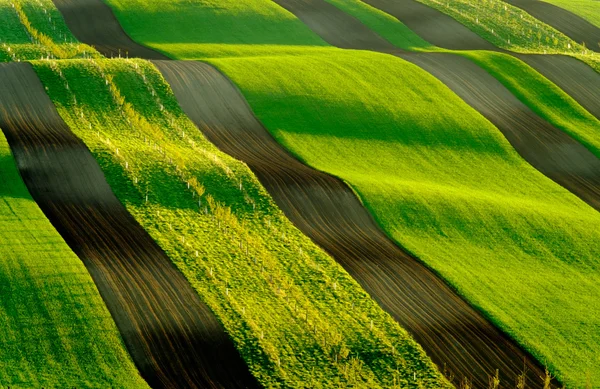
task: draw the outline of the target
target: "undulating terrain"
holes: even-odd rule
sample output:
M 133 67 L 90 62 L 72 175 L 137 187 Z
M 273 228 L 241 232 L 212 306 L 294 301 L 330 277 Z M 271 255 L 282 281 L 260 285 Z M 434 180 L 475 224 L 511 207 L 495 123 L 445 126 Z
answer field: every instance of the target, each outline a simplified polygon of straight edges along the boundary
M 0 316 L 4 335 L 0 339 L 0 386 L 16 387 L 299 388 L 452 388 L 590 388 L 600 385 L 600 23 L 595 1 L 481 0 L 389 0 L 0 0 L 0 167 L 2 206 L 0 225 Z

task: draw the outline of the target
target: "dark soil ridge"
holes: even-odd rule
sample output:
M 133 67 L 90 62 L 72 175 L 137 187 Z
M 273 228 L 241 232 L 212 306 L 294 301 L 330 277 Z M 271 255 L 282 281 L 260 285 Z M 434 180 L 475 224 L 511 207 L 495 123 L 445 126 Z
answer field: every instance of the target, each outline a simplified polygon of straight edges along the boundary
M 487 387 L 489 378 L 499 368 L 503 384 L 511 386 L 527 365 L 529 383 L 538 382 L 544 370 L 531 356 L 458 295 L 438 276 L 396 244 L 383 232 L 349 187 L 340 180 L 306 166 L 290 155 L 270 134 L 255 117 L 242 95 L 227 78 L 211 66 L 198 61 L 153 61 L 170 84 L 182 108 L 203 133 L 223 151 L 247 163 L 289 219 L 302 231 L 332 255 L 363 287 L 378 303 L 412 334 L 438 366 L 447 368 L 458 379 L 469 377 L 476 387 Z M 115 56 L 116 50 L 127 51 L 130 56 L 152 59 L 169 59 L 164 55 L 156 52 L 147 56 L 147 48 L 131 40 L 119 25 L 112 11 L 100 0 L 54 0 L 74 35 L 83 42 L 94 46 L 107 57 Z M 349 48 L 360 48 L 400 54 L 396 48 L 341 11 L 333 12 L 329 4 L 319 1 L 302 4 L 319 9 L 299 18 L 336 46 Z M 86 29 L 94 24 L 112 33 L 95 35 Z M 457 56 L 446 55 L 438 57 L 449 64 L 455 63 Z M 299 5 L 303 2 L 281 1 L 282 6 Z M 429 62 L 427 55 L 415 57 L 414 61 Z M 100 4 L 107 8 L 103 11 L 97 11 Z M 313 21 L 321 17 L 323 23 Z
M 5 133 L 21 174 L 31 194 L 44 213 L 89 271 L 118 328 L 126 347 L 143 378 L 154 388 L 234 388 L 259 387 L 220 323 L 184 277 L 150 236 L 133 218 L 113 194 L 98 164 L 83 142 L 75 136 L 59 115 L 31 65 L 26 63 L 0 64 L 0 127 Z

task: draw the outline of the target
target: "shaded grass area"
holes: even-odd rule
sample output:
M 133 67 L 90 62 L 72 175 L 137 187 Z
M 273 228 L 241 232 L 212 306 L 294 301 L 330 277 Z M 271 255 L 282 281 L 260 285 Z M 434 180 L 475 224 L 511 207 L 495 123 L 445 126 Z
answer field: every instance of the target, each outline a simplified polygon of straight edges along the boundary
M 15 388 L 50 387 L 104 387 L 141 388 L 148 387 L 138 373 L 125 348 L 113 321 L 85 267 L 62 239 L 32 199 L 20 177 L 4 135 L 0 134 L 0 286 L 0 376 L 0 386 Z
M 593 24 L 600 27 L 600 2 L 596 0 L 544 0 L 545 2 L 550 3 L 568 10 L 586 19 Z
M 54 5 L 51 0 L 0 0 L 0 46 L 0 62 L 13 61 L 34 60 L 44 58 L 75 58 L 91 56 L 98 56 L 94 49 L 78 42 L 72 35 L 66 25 L 61 15 Z
M 443 387 L 448 385 L 421 349 L 395 321 L 380 309 L 345 271 L 296 229 L 281 213 L 247 167 L 220 152 L 202 136 L 181 111 L 168 86 L 156 69 L 147 62 L 136 60 L 36 61 L 35 67 L 61 115 L 95 155 L 117 197 L 167 253 L 222 322 L 252 371 L 266 387 L 330 387 L 334 386 L 383 387 Z

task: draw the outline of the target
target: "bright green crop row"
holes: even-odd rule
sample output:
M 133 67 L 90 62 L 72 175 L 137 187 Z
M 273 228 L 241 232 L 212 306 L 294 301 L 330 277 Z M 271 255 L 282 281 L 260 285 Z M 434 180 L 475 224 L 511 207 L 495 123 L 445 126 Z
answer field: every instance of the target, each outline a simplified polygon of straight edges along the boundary
M 404 61 L 383 55 L 330 50 L 329 54 L 312 52 L 306 55 L 282 55 L 282 50 L 274 50 L 269 56 L 249 57 L 246 49 L 231 50 L 232 45 L 270 40 L 270 19 L 276 24 L 291 14 L 281 9 L 278 15 L 257 12 L 266 0 L 220 1 L 218 10 L 205 0 L 195 7 L 193 17 L 211 17 L 215 26 L 229 11 L 244 15 L 239 24 L 220 29 L 186 31 L 188 41 L 206 41 L 219 53 L 227 52 L 228 57 L 205 59 L 226 73 L 241 89 L 258 117 L 281 143 L 312 166 L 343 178 L 354 187 L 382 226 L 396 240 L 440 273 L 471 301 L 570 384 L 583 385 L 589 372 L 594 381 L 600 381 L 596 367 L 600 362 L 600 319 L 591 308 L 600 303 L 598 249 L 600 214 L 537 172 L 517 155 L 499 131 L 435 79 Z M 192 11 L 183 13 L 173 23 L 157 11 L 167 3 L 160 0 L 132 3 L 119 0 L 110 0 L 127 31 L 140 42 L 161 48 L 173 57 L 204 58 L 205 52 L 180 41 L 178 35 L 151 31 L 143 21 L 145 17 L 173 32 Z M 503 57 L 472 57 L 492 70 L 503 60 L 517 75 L 505 74 L 500 78 L 534 108 L 551 118 L 553 106 L 565 95 L 530 69 Z M 547 101 L 539 100 L 516 83 L 521 76 L 553 94 Z M 569 98 L 560 114 L 578 115 L 589 127 L 597 124 Z M 299 36 L 306 36 L 305 45 L 315 44 L 315 37 L 306 29 L 294 32 L 295 45 Z M 415 37 L 398 37 L 404 47 L 424 47 Z M 406 29 L 381 22 L 381 28 L 390 32 Z M 567 117 L 553 118 L 567 128 Z M 170 44 L 187 50 L 167 51 Z M 284 29 L 277 32 L 278 39 L 288 36 Z M 297 30 L 297 19 L 288 23 Z M 243 21 L 254 27 L 246 31 Z M 239 41 L 240 31 L 248 32 Z M 169 2 L 176 8 L 180 2 Z
M 92 55 L 97 56 L 95 50 L 76 41 L 67 27 L 61 15 L 54 5 L 51 0 L 0 0 L 0 46 L 0 62 L 38 59 L 45 58 L 67 58 L 86 57 Z

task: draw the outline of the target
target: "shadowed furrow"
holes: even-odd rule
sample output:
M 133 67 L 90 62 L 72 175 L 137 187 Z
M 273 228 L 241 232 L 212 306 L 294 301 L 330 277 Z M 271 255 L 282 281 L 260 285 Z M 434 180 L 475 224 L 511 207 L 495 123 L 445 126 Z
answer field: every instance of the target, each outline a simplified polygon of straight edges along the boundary
M 585 19 L 565 9 L 543 1 L 537 0 L 502 0 L 508 3 L 522 9 L 537 19 L 551 26 L 560 31 L 575 41 L 584 45 L 589 49 L 600 53 L 600 28 L 591 23 Z
M 496 47 L 456 20 L 440 11 L 414 0 L 361 0 L 366 3 L 383 11 L 396 18 L 422 38 L 432 44 L 439 47 L 454 50 L 485 50 L 496 51 L 515 56 L 526 63 L 561 88 L 593 115 L 600 120 L 600 74 L 583 62 L 573 57 L 547 54 L 543 55 L 513 53 Z
M 31 65 L 23 63 L 0 64 L 0 127 L 4 130 L 24 180 L 34 199 L 71 248 L 81 259 L 92 276 L 118 327 L 126 346 L 143 377 L 153 388 L 241 388 L 258 386 L 218 321 L 166 255 L 126 210 L 111 191 L 99 166 L 89 151 L 60 118 Z

